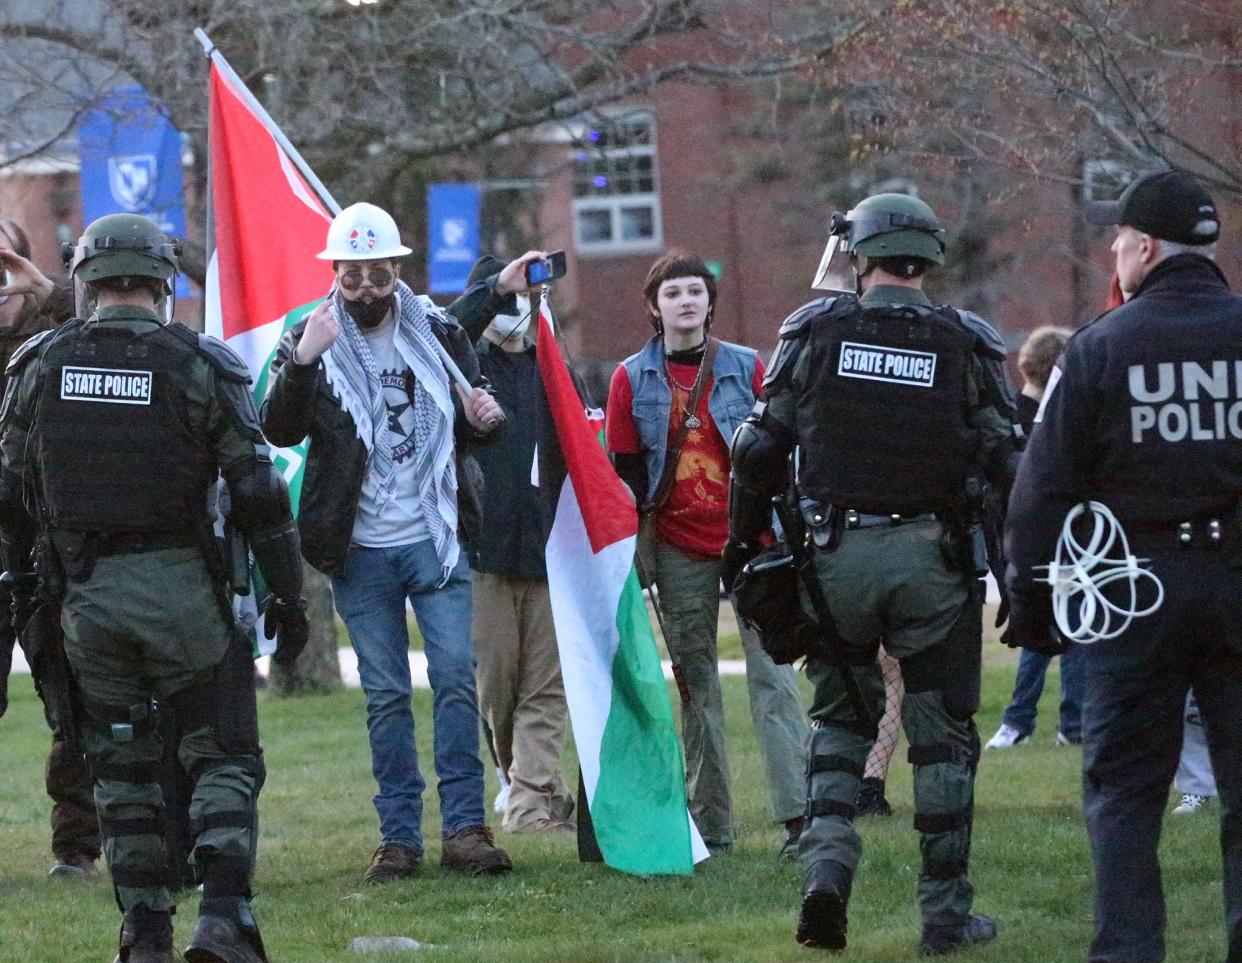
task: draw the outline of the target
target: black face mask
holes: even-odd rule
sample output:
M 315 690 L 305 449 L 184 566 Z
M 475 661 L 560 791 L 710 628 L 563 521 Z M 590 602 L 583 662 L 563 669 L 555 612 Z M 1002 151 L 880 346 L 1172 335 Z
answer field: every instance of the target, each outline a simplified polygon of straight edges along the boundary
M 395 295 L 391 293 L 368 302 L 360 299 L 352 300 L 341 299 L 343 309 L 355 322 L 361 329 L 373 329 L 381 323 L 395 304 Z

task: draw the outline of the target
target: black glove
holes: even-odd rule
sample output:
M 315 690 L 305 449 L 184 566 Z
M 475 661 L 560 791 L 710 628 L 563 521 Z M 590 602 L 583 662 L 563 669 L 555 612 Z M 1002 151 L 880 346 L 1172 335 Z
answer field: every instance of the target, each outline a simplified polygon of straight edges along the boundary
M 269 640 L 276 637 L 277 645 L 272 661 L 285 668 L 291 668 L 307 644 L 309 632 L 305 600 L 300 598 L 288 602 L 269 594 L 263 606 L 264 622 L 264 635 Z
M 723 549 L 721 559 L 721 578 L 726 592 L 731 595 L 738 576 L 747 563 L 762 551 L 760 547 L 734 538 L 730 536 Z
M 1011 597 L 1011 607 L 1007 626 L 1000 639 L 1007 646 L 1024 648 L 1041 655 L 1050 657 L 1063 654 L 1070 646 L 1062 640 L 1056 628 L 1052 609 L 1050 596 L 1044 595 L 1022 600 Z

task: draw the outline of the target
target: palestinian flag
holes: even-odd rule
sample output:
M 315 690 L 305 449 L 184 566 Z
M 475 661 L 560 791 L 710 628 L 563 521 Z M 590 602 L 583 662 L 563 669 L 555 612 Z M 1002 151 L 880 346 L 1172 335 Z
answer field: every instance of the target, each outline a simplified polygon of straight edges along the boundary
M 282 335 L 316 305 L 332 283 L 330 263 L 315 258 L 323 247 L 331 217 L 251 105 L 253 97 L 223 74 L 213 59 L 210 75 L 208 262 L 205 294 L 206 332 L 225 341 L 246 361 L 254 378 L 256 404 L 266 395 L 269 364 Z M 273 460 L 288 481 L 295 513 L 298 507 L 306 442 L 291 449 L 273 449 Z
M 614 869 L 641 875 L 686 874 L 708 853 L 688 814 L 683 756 L 655 641 L 634 566 L 638 518 L 633 501 L 612 468 L 600 438 L 603 417 L 588 418 L 560 352 L 547 312 L 540 310 L 537 356 L 555 436 L 539 446 L 539 484 L 551 504 L 552 525 L 546 548 L 548 581 L 566 695 L 591 819 L 603 860 Z

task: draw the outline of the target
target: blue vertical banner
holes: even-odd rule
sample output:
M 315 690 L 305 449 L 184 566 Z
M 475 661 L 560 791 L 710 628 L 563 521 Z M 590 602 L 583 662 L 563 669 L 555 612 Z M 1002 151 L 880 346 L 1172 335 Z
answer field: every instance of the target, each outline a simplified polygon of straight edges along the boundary
M 136 213 L 153 219 L 170 237 L 185 237 L 181 135 L 140 86 L 113 89 L 104 100 L 81 116 L 78 125 L 81 187 L 84 223 L 88 224 L 102 216 L 115 213 Z M 182 298 L 190 294 L 185 276 L 178 276 L 176 295 Z
M 456 294 L 464 291 L 470 269 L 479 256 L 480 191 L 479 184 L 429 184 L 428 193 L 428 267 L 429 291 L 433 294 Z

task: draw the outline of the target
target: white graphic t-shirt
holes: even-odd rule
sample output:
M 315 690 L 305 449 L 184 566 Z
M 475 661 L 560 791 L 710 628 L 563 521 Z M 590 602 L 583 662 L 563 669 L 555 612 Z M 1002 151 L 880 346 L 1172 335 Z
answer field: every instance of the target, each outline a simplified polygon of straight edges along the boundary
M 391 316 L 372 331 L 362 331 L 373 356 L 383 386 L 388 412 L 388 424 L 385 439 L 390 446 L 395 470 L 386 491 L 373 473 L 368 472 L 364 479 L 352 536 L 353 543 L 368 547 L 385 547 L 410 544 L 430 537 L 419 499 L 414 474 L 415 421 L 413 408 L 414 384 L 412 372 L 394 348 L 395 319 Z

